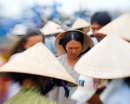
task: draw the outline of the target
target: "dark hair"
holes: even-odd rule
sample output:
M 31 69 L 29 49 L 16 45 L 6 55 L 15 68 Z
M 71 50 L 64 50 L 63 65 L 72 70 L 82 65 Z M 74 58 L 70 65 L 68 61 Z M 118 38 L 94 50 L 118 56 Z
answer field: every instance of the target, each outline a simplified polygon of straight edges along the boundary
M 125 82 L 130 88 L 130 77 L 126 77 L 128 78 L 125 78 Z
M 43 34 L 40 30 L 33 28 L 29 29 L 28 29 L 27 33 L 23 39 L 23 43 L 26 43 L 29 37 L 38 35 L 42 35 L 43 37 L 43 42 L 44 40 L 44 35 Z
M 24 80 L 28 78 L 32 78 L 36 80 L 37 80 L 39 76 L 38 75 L 34 75 L 21 73 L 8 73 L 9 77 L 16 82 L 20 82 L 18 83 L 22 84 Z
M 24 52 L 22 51 L 26 50 L 23 46 L 23 44 L 27 42 L 29 40 L 27 39 L 33 36 L 40 35 L 43 37 L 43 43 L 44 41 L 44 37 L 43 33 L 39 30 L 34 28 L 30 28 L 29 30 L 28 28 L 26 35 L 21 38 L 18 42 L 16 46 L 14 48 L 12 52 L 12 54 L 14 54 L 20 52 Z
M 102 26 L 104 26 L 110 22 L 111 22 L 111 17 L 108 12 L 104 11 L 105 12 L 96 12 L 91 18 L 91 24 L 94 23 L 96 23 Z
M 66 51 L 66 47 L 67 43 L 71 41 L 72 40 L 74 40 L 80 42 L 82 45 L 83 46 L 84 41 L 84 37 L 82 33 L 77 31 L 70 31 L 66 33 L 63 40 L 62 38 L 59 43 L 59 44 L 63 46 Z

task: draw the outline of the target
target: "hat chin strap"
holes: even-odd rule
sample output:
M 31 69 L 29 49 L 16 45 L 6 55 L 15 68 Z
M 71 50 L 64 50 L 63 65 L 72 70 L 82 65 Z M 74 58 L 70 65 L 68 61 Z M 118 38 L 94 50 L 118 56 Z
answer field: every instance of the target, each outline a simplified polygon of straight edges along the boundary
M 62 80 L 51 78 L 50 81 L 50 83 L 43 88 L 42 88 L 41 92 L 44 96 L 45 95 L 56 85 L 59 86 L 63 86 L 65 90 L 65 97 L 69 98 L 67 97 L 69 97 L 70 88 L 67 83 L 67 82 Z

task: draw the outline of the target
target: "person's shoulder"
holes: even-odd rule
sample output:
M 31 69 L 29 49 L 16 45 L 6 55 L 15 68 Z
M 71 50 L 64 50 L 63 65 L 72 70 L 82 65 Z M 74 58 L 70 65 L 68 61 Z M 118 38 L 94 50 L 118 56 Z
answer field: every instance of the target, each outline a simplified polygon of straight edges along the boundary
M 59 60 L 66 59 L 67 58 L 67 54 L 63 54 L 65 55 L 62 55 L 56 58 Z

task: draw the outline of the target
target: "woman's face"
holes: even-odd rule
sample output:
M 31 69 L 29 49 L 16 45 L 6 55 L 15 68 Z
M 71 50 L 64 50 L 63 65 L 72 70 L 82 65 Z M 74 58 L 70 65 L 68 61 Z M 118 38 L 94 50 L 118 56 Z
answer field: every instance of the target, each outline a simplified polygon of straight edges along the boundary
M 32 36 L 28 38 L 26 43 L 24 44 L 24 48 L 27 49 L 40 42 L 44 43 L 43 42 L 43 37 L 40 35 L 35 35 L 37 36 Z
M 69 57 L 73 58 L 77 58 L 81 52 L 82 50 L 82 44 L 79 42 L 75 40 L 72 40 L 68 42 L 66 46 L 66 50 L 69 56 Z

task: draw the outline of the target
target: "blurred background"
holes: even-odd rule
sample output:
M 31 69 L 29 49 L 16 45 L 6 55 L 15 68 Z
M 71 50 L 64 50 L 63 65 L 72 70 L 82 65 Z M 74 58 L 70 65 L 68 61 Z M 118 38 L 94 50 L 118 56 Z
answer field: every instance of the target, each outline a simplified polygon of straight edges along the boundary
M 49 20 L 55 21 L 57 23 L 64 26 L 64 28 L 66 28 L 65 26 L 71 26 L 75 19 L 79 17 L 84 19 L 88 21 L 90 21 L 90 19 L 93 13 L 94 13 L 97 11 L 108 11 L 111 15 L 113 19 L 117 17 L 123 13 L 128 12 L 130 11 L 130 0 L 0 0 L 0 53 L 4 58 L 8 58 L 9 56 L 8 51 L 10 50 L 10 46 L 12 46 L 14 41 L 14 39 L 12 35 L 10 35 L 12 31 L 15 27 L 18 23 L 19 24 L 27 28 L 32 28 L 30 27 L 39 28 L 39 29 L 44 26 L 45 23 Z

